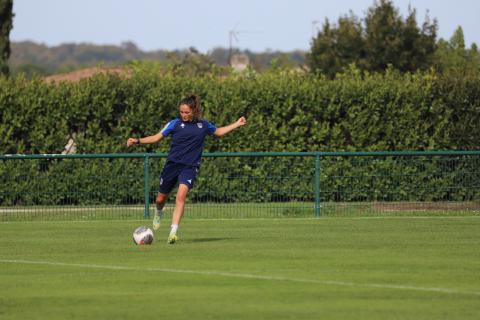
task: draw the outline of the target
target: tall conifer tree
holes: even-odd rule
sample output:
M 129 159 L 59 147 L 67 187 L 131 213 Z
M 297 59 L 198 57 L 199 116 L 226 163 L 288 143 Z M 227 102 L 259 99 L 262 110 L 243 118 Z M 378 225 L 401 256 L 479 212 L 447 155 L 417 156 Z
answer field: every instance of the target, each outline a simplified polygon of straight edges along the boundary
M 13 0 L 0 0 L 0 74 L 9 75 L 8 60 L 10 56 L 10 44 L 9 35 L 13 25 L 12 21 L 14 16 L 12 11 L 13 5 Z

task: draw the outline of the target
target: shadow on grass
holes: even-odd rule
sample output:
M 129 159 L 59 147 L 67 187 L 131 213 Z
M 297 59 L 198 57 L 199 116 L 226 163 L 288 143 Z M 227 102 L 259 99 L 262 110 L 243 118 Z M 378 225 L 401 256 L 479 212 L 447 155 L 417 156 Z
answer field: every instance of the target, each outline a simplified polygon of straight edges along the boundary
M 224 241 L 233 240 L 236 238 L 222 238 L 216 237 L 218 238 L 213 237 L 211 238 L 198 238 L 189 240 L 185 240 L 185 242 L 198 243 L 209 242 Z

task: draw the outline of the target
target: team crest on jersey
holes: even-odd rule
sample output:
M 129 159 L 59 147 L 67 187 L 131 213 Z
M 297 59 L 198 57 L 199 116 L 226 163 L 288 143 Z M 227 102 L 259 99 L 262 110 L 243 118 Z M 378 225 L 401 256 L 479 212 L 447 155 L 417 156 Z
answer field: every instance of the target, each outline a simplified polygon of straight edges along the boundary
M 203 124 L 201 123 L 197 123 L 198 128 L 202 129 L 201 128 L 203 127 Z

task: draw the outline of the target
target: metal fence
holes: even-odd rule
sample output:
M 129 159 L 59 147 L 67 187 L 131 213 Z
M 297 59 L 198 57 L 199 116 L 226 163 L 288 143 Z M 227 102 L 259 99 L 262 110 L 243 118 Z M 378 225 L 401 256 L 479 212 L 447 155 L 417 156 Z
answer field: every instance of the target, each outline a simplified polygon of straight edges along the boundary
M 188 197 L 185 217 L 200 218 L 297 217 L 439 214 L 448 215 L 480 214 L 480 151 L 434 151 L 430 152 L 310 152 L 288 153 L 265 152 L 249 153 L 208 153 L 203 155 L 199 177 Z M 166 154 L 91 154 L 65 155 L 48 154 L 44 155 L 0 155 L 0 221 L 35 220 L 131 219 L 149 217 L 153 211 L 160 173 L 166 158 Z M 167 214 L 172 211 L 175 195 L 174 189 L 166 207 Z

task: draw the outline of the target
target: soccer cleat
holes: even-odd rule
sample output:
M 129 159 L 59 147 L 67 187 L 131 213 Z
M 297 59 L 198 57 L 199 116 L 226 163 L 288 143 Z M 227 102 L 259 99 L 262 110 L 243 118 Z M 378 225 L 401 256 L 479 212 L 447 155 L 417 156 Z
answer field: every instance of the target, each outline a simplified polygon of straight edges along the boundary
M 174 244 L 178 239 L 179 238 L 175 235 L 170 235 L 168 238 L 167 243 L 170 244 Z
M 154 215 L 153 224 L 153 228 L 155 231 L 159 229 L 160 227 L 161 222 L 161 218 L 160 215 L 156 214 Z

